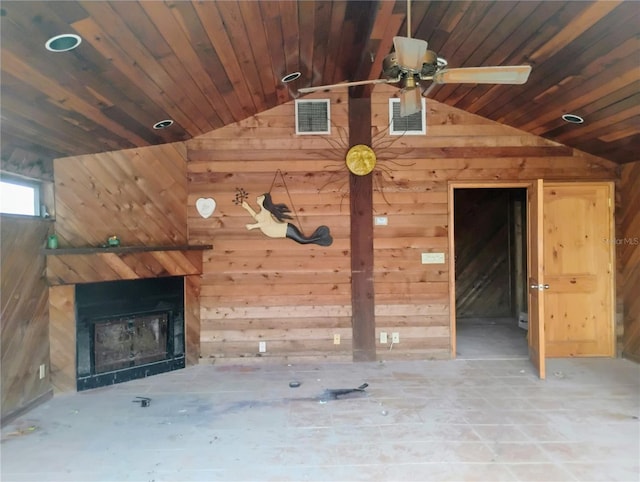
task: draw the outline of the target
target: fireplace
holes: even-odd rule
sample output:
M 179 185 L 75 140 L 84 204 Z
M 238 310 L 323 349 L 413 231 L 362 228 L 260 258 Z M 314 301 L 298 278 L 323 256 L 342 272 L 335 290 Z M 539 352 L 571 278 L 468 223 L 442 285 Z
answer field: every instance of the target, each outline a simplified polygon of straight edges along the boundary
M 184 278 L 179 276 L 80 284 L 76 285 L 77 391 L 128 381 L 185 367 L 184 330 Z

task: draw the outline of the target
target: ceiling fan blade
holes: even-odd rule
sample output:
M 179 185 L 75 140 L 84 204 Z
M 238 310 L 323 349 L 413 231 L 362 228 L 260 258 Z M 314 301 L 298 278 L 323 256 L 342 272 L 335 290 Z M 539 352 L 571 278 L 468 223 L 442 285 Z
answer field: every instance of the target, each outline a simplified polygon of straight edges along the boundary
M 345 82 L 312 87 L 299 88 L 298 91 L 300 93 L 307 93 L 330 89 L 338 87 L 365 85 L 372 84 L 392 83 L 399 81 L 396 79 L 374 79 L 370 80 L 357 81 L 349 82 Z
M 402 68 L 416 72 L 419 72 L 422 68 L 424 60 L 423 60 L 427 51 L 428 43 L 424 40 L 406 37 L 395 36 L 393 39 L 397 62 Z
M 436 73 L 433 77 L 433 82 L 437 84 L 460 83 L 499 84 L 524 84 L 528 79 L 532 67 L 528 65 L 521 65 L 519 66 L 501 66 L 481 67 L 461 68 L 445 69 Z

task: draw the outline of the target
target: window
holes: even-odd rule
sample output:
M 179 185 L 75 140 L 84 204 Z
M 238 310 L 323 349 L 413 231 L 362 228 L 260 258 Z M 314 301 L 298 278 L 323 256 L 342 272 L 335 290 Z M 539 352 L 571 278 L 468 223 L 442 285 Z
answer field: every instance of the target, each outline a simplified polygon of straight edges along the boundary
M 390 135 L 421 135 L 426 134 L 426 105 L 425 98 L 421 98 L 422 104 L 422 110 L 411 115 L 404 117 L 400 116 L 400 98 L 389 98 Z
M 35 181 L 31 181 L 15 178 L 5 179 L 0 180 L 0 213 L 36 216 L 40 216 L 40 184 Z

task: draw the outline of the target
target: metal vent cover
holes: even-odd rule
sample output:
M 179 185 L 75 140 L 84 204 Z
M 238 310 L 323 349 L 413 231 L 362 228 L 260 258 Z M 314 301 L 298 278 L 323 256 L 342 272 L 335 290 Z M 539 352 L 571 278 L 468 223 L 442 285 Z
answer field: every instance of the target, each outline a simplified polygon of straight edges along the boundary
M 330 99 L 314 99 L 312 100 L 295 100 L 296 134 L 330 134 Z
M 421 99 L 422 103 L 422 107 L 421 111 L 406 117 L 400 117 L 400 98 L 389 98 L 389 131 L 391 135 L 422 135 L 426 134 L 426 103 L 424 98 Z

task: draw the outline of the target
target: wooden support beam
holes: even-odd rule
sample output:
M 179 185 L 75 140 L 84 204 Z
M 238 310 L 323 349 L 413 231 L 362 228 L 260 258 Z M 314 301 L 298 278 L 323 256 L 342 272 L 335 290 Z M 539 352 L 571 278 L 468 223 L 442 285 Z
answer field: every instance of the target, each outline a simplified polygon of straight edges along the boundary
M 362 177 L 350 173 L 350 177 L 351 263 L 353 354 L 353 361 L 376 361 L 375 333 L 375 307 L 373 273 L 373 217 L 372 194 L 372 173 Z M 371 107 L 370 98 L 354 98 L 349 96 L 349 146 L 360 144 L 371 146 Z

